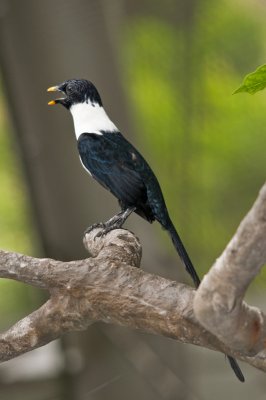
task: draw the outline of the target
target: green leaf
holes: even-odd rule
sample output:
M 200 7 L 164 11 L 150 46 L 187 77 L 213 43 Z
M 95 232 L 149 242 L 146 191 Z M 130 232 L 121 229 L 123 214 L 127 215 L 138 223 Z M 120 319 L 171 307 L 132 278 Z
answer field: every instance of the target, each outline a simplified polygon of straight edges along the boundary
M 242 84 L 233 94 L 239 93 L 242 92 L 246 92 L 250 94 L 254 94 L 257 92 L 266 88 L 266 64 L 264 64 L 256 69 L 256 71 L 249 74 L 245 77 Z

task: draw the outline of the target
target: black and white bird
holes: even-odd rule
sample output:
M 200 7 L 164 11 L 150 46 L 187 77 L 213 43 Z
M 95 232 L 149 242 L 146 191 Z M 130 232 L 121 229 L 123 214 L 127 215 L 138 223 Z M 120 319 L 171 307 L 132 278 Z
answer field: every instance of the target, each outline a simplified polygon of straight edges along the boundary
M 143 157 L 136 149 L 121 133 L 105 112 L 100 96 L 95 86 L 89 81 L 82 79 L 71 79 L 48 89 L 49 93 L 56 91 L 63 93 L 63 97 L 50 101 L 48 105 L 61 104 L 71 112 L 73 118 L 76 138 L 81 163 L 88 173 L 117 198 L 120 205 L 121 211 L 105 223 L 97 224 L 103 228 L 103 234 L 114 229 L 121 228 L 124 223 L 131 213 L 135 212 L 149 222 L 158 221 L 165 230 L 169 233 L 175 248 L 184 264 L 193 281 L 196 288 L 200 285 L 200 279 L 176 230 L 170 218 L 158 180 L 150 167 Z M 228 356 L 231 365 L 240 381 L 245 381 L 242 373 L 235 359 Z

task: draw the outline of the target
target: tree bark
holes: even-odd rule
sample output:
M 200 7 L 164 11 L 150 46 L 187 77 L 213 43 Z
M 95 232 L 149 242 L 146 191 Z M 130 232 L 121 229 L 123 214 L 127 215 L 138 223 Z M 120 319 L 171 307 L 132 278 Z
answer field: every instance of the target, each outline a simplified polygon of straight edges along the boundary
M 257 200 L 222 255 L 204 278 L 197 292 L 186 285 L 144 272 L 138 268 L 141 260 L 141 246 L 138 239 L 129 231 L 115 230 L 104 236 L 97 236 L 101 230 L 95 229 L 84 237 L 84 243 L 91 256 L 87 259 L 68 262 L 57 261 L 50 259 L 39 259 L 11 252 L 0 251 L 0 277 L 13 279 L 50 291 L 50 299 L 40 308 L 17 323 L 6 332 L 0 335 L 0 360 L 5 361 L 45 344 L 69 331 L 82 330 L 95 321 L 100 321 L 121 325 L 151 333 L 172 338 L 184 343 L 190 343 L 226 353 L 244 361 L 266 372 L 265 331 L 265 315 L 259 310 L 243 302 L 243 297 L 248 285 L 259 271 L 266 260 L 266 183 L 261 191 Z
M 235 235 L 209 272 L 205 277 L 195 297 L 194 308 L 197 317 L 202 325 L 230 347 L 235 349 L 248 356 L 252 356 L 265 349 L 266 324 L 265 317 L 262 311 L 257 308 L 247 305 L 243 300 L 247 288 L 266 262 L 266 185 L 264 185 L 257 200 L 252 208 L 240 225 Z

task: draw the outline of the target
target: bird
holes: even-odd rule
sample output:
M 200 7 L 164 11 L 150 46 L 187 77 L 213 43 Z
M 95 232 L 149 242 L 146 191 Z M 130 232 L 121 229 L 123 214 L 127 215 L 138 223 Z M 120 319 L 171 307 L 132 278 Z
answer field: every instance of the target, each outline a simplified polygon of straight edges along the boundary
M 163 229 L 169 233 L 174 246 L 188 273 L 191 277 L 196 289 L 200 284 L 200 280 L 186 249 L 171 219 L 158 181 L 150 166 L 140 153 L 122 134 L 106 113 L 99 92 L 91 81 L 84 79 L 69 79 L 58 85 L 47 88 L 47 92 L 60 92 L 62 97 L 49 101 L 48 105 L 61 104 L 72 114 L 79 155 L 82 166 L 96 181 L 116 197 L 121 209 L 117 214 L 104 223 L 97 223 L 88 228 L 85 233 L 97 227 L 101 227 L 100 235 L 105 235 L 111 230 L 121 228 L 127 219 L 133 212 L 151 223 L 155 221 L 159 222 Z M 239 380 L 243 382 L 244 376 L 234 357 L 227 356 L 231 366 Z

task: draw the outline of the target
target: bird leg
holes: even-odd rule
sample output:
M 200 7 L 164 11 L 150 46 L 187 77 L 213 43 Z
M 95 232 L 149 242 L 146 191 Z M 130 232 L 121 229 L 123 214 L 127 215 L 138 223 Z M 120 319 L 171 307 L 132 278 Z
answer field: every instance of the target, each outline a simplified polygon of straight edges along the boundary
M 99 231 L 95 237 L 100 237 L 105 235 L 112 230 L 116 229 L 120 229 L 122 227 L 126 220 L 131 214 L 137 208 L 132 206 L 122 210 L 114 216 L 107 221 L 103 223 L 102 222 L 93 224 L 92 226 L 88 227 L 84 233 L 84 235 L 88 233 L 97 228 L 101 228 L 103 230 Z

